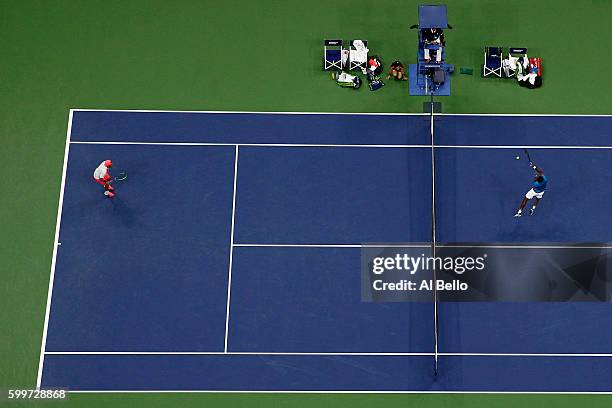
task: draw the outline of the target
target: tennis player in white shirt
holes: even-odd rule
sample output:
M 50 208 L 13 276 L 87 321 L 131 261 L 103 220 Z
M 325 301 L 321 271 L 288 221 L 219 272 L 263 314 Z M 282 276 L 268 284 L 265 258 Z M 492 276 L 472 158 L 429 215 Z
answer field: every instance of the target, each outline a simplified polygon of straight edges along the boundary
M 101 162 L 99 166 L 94 170 L 93 177 L 96 183 L 101 184 L 104 188 L 104 195 L 109 198 L 113 198 L 115 196 L 114 189 L 110 183 L 112 179 L 109 170 L 112 166 L 112 161 L 109 159 Z

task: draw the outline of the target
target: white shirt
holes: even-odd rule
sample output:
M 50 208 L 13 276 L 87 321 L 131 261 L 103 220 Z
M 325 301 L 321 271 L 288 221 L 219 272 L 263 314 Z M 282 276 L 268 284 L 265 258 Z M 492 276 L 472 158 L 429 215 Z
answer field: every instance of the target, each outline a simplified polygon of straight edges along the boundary
M 104 161 L 94 170 L 93 177 L 96 179 L 103 179 L 106 174 L 108 173 L 108 169 L 105 165 L 105 161 Z

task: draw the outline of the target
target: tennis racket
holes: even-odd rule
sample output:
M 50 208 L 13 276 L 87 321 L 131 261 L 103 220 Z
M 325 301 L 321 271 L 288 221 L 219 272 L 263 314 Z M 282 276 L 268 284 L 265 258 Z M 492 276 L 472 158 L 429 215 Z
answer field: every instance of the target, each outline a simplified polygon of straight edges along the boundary
M 111 181 L 109 182 L 118 181 L 123 181 L 127 179 L 127 172 L 121 172 L 116 175 L 117 176 L 112 177 Z
M 530 163 L 533 163 L 529 154 L 528 150 L 526 149 L 524 149 L 524 154 L 525 152 L 526 156 Z

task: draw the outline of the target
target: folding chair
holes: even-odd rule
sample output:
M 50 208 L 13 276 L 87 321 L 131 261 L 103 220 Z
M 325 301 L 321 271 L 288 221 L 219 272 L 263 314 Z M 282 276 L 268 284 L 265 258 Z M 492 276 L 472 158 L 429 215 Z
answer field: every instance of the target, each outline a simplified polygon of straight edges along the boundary
M 503 69 L 505 76 L 509 78 L 516 76 L 518 69 L 518 64 L 522 64 L 525 68 L 528 63 L 527 48 L 520 47 L 509 47 L 508 58 L 503 61 Z
M 502 62 L 503 56 L 502 47 L 490 47 L 488 46 L 484 48 L 484 51 L 483 78 L 492 75 L 502 78 Z
M 367 68 L 368 54 L 368 47 L 367 49 L 368 41 L 366 40 L 351 40 L 349 48 L 349 70 L 359 70 Z
M 343 69 L 342 56 L 344 50 L 343 45 L 343 41 L 338 39 L 325 39 L 324 42 L 323 70 L 335 70 L 340 71 Z

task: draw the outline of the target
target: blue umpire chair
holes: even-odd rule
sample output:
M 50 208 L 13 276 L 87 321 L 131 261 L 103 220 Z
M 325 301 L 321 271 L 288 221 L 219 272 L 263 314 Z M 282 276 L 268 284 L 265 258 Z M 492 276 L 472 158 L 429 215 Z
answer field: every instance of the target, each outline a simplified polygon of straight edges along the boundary
M 450 80 L 449 76 L 454 70 L 454 65 L 446 63 L 444 29 L 452 29 L 448 22 L 446 5 L 419 5 L 418 9 L 419 17 L 419 24 L 411 25 L 410 29 L 418 29 L 417 64 L 410 64 L 410 95 L 450 95 Z

